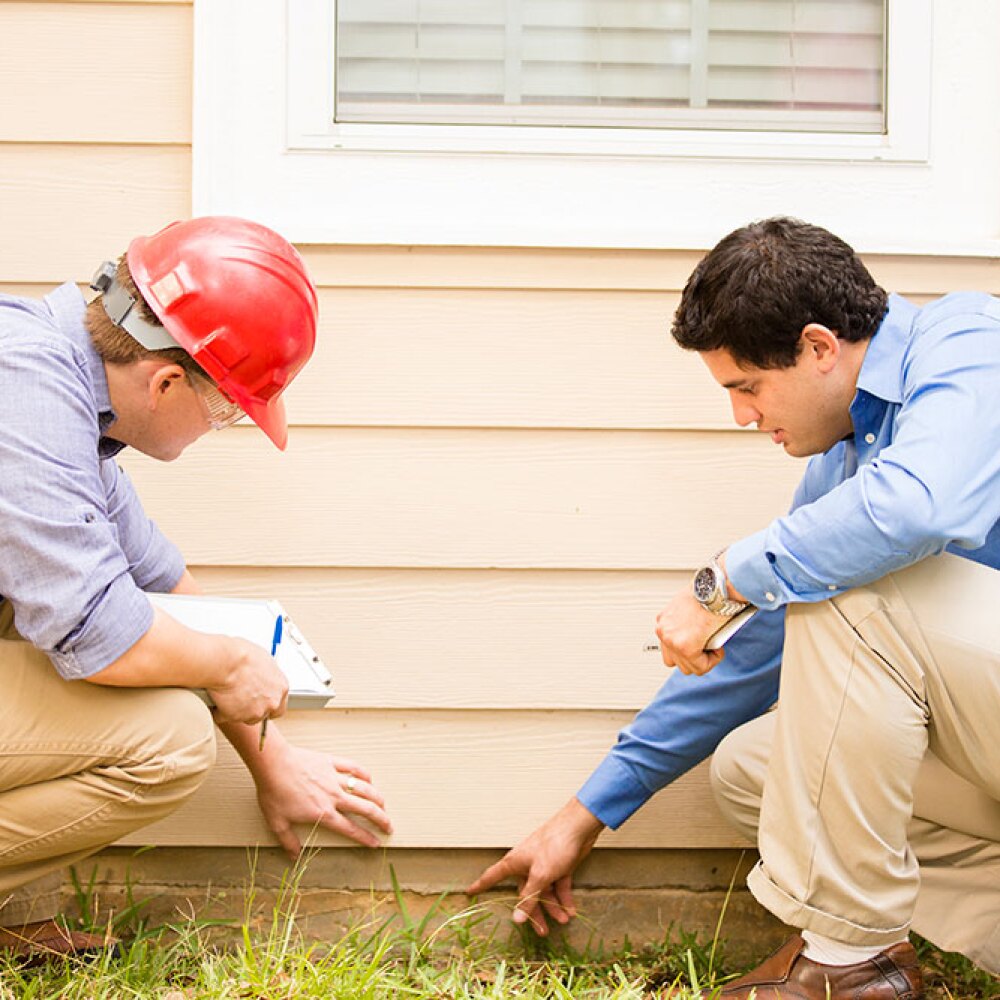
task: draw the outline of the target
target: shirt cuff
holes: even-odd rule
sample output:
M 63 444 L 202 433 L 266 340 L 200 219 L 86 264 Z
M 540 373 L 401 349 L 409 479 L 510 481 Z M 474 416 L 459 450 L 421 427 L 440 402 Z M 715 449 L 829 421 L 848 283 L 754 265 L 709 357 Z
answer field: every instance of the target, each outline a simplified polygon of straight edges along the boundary
M 653 793 L 638 781 L 631 772 L 618 761 L 612 753 L 601 762 L 577 794 L 577 800 L 599 820 L 611 829 L 617 829 L 633 814 L 651 798 Z
M 134 646 L 152 626 L 154 614 L 150 601 L 129 576 L 125 575 L 116 579 L 107 589 L 79 627 L 55 650 L 46 651 L 57 671 L 67 680 L 84 679 L 102 670 Z
M 767 528 L 729 545 L 725 553 L 725 572 L 732 586 L 746 599 L 759 608 L 770 610 L 776 609 L 789 602 L 785 590 L 775 572 L 766 548 Z

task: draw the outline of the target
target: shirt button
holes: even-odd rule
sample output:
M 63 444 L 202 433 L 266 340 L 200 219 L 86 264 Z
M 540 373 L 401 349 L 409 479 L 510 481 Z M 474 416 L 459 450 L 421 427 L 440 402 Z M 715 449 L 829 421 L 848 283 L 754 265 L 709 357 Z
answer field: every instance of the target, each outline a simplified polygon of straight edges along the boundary
M 775 595 L 771 592 L 766 592 L 765 597 L 767 601 L 772 602 L 775 600 Z
M 832 584 L 827 587 L 828 591 L 835 591 L 837 590 L 837 586 Z
M 869 432 L 865 436 L 865 442 L 870 445 L 875 443 L 876 437 L 874 433 Z

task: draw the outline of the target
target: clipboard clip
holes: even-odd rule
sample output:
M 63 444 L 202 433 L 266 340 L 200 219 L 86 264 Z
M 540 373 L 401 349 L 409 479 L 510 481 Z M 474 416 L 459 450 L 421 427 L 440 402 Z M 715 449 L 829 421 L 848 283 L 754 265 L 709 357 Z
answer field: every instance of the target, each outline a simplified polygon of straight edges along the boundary
M 286 616 L 284 620 L 284 635 L 297 645 L 302 656 L 306 660 L 317 677 L 326 687 L 332 683 L 332 675 L 318 655 L 291 620 Z

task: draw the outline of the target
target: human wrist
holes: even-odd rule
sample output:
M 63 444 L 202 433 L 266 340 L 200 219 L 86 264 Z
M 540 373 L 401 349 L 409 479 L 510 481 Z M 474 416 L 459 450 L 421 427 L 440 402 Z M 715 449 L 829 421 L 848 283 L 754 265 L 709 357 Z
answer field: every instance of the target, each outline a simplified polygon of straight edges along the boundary
M 731 600 L 747 604 L 751 602 L 741 593 L 736 588 L 728 572 L 726 564 L 727 549 L 722 549 L 716 558 L 716 560 L 723 574 L 725 580 L 727 597 Z
M 560 812 L 560 816 L 568 825 L 577 839 L 582 843 L 593 843 L 605 828 L 605 824 L 599 819 L 574 796 L 566 804 Z
M 210 675 L 204 686 L 211 690 L 225 691 L 237 687 L 250 662 L 250 653 L 244 640 L 232 637 L 215 634 L 197 633 L 204 641 L 204 647 L 198 651 L 199 659 L 206 664 Z
M 282 778 L 291 772 L 290 759 L 293 748 L 273 720 L 268 729 L 265 746 L 261 749 L 259 739 L 260 725 L 232 722 L 220 723 L 219 728 L 250 770 L 259 792 L 263 792 L 278 786 Z
M 729 582 L 724 563 L 725 551 L 714 556 L 711 561 L 697 570 L 692 580 L 692 592 L 695 599 L 706 612 L 721 618 L 730 618 L 742 611 L 749 603 L 740 595 L 734 597 L 734 591 Z

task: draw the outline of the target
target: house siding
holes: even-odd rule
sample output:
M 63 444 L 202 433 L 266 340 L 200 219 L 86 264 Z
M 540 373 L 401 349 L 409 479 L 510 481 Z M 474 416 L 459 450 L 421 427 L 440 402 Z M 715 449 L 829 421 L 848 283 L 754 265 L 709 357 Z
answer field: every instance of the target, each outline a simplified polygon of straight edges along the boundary
M 211 592 L 280 597 L 336 674 L 337 706 L 324 713 L 293 713 L 280 724 L 292 739 L 363 760 L 384 790 L 396 825 L 392 847 L 446 850 L 508 846 L 561 805 L 602 757 L 617 731 L 663 682 L 664 669 L 649 651 L 655 614 L 706 554 L 785 508 L 802 467 L 750 432 L 733 429 L 725 399 L 696 359 L 671 345 L 669 319 L 698 252 L 357 246 L 303 246 L 302 250 L 319 287 L 322 325 L 315 360 L 287 395 L 292 426 L 288 453 L 280 455 L 251 427 L 207 438 L 169 467 L 129 454 L 123 461 L 156 521 L 181 545 L 195 574 Z M 5 38 L 0 119 L 0 291 L 39 295 L 65 279 L 84 284 L 98 263 L 123 251 L 129 239 L 191 213 L 192 6 L 189 2 L 0 3 L 0 36 Z M 126 842 L 219 847 L 271 842 L 257 812 L 250 780 L 226 748 L 208 784 L 186 808 Z M 742 844 L 716 813 L 700 767 L 601 843 L 622 848 L 726 848 Z M 881 256 L 866 259 L 883 285 L 921 300 L 958 287 L 1000 291 L 1000 262 L 987 258 Z

